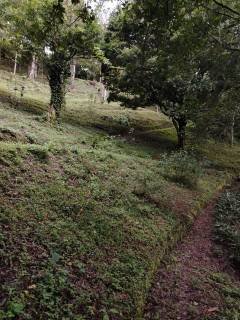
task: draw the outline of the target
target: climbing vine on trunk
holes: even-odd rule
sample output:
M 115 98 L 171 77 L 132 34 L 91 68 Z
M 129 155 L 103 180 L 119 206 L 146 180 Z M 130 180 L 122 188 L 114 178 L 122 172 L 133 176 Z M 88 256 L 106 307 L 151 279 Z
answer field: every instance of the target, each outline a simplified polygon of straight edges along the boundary
M 65 99 L 66 91 L 67 80 L 69 75 L 70 69 L 70 60 L 65 57 L 61 54 L 53 53 L 46 65 L 48 73 L 48 79 L 51 92 L 50 106 L 50 110 L 53 111 L 57 121 L 59 121 L 61 116 L 61 112 L 65 107 L 65 103 L 66 103 Z

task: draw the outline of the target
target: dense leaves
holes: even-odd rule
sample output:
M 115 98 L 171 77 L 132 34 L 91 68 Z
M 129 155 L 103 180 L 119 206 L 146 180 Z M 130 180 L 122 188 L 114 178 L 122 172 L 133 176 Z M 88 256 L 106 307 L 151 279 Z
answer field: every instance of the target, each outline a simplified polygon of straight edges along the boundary
M 226 98 L 228 89 L 236 89 L 237 67 L 239 59 L 235 49 L 229 49 L 229 39 L 237 35 L 238 17 L 232 17 L 224 12 L 230 9 L 221 6 L 215 1 L 204 2 L 200 1 L 150 1 L 133 1 L 124 5 L 111 19 L 106 36 L 105 53 L 113 65 L 107 73 L 107 82 L 112 93 L 111 100 L 120 100 L 126 106 L 135 108 L 141 106 L 158 105 L 163 113 L 171 118 L 176 129 L 180 148 L 184 146 L 185 138 L 185 128 L 190 121 L 201 127 L 199 119 L 206 123 L 206 118 L 210 120 L 210 129 L 214 120 L 222 118 L 216 109 L 223 97 Z M 219 35 L 227 41 L 228 45 L 218 39 Z M 236 108 L 232 106 L 231 110 Z

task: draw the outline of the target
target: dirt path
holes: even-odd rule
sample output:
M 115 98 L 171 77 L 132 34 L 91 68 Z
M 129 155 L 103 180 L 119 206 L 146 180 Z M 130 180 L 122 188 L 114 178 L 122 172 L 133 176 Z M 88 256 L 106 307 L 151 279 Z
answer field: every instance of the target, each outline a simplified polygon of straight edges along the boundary
M 196 221 L 191 232 L 177 248 L 171 257 L 171 261 L 160 269 L 157 275 L 153 286 L 150 292 L 145 311 L 145 315 L 144 319 L 179 320 L 202 320 L 214 316 L 221 310 L 222 302 L 222 297 L 214 288 L 214 283 L 209 282 L 209 275 L 221 272 L 228 272 L 237 281 L 238 276 L 234 272 L 229 266 L 228 261 L 222 256 L 217 253 L 217 248 L 213 241 L 213 214 L 215 201 L 212 201 L 205 209 Z

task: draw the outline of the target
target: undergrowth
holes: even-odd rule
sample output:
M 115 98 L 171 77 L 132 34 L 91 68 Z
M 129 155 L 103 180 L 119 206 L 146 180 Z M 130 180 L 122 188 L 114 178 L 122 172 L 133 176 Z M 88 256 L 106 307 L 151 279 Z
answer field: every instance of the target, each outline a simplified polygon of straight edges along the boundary
M 51 320 L 68 319 L 78 320 L 99 319 L 103 320 L 140 319 L 147 293 L 155 272 L 162 258 L 187 229 L 199 210 L 230 177 L 228 170 L 202 164 L 195 157 L 185 154 L 173 153 L 169 156 L 164 155 L 172 142 L 172 133 L 160 139 L 161 145 L 139 143 L 127 137 L 111 136 L 99 130 L 64 123 L 58 128 L 49 127 L 39 116 L 22 112 L 5 105 L 0 105 L 1 110 L 0 127 L 14 133 L 14 140 L 5 133 L 0 144 L 0 266 L 0 319 L 39 320 L 47 319 Z M 191 157 L 192 164 L 188 167 L 185 162 Z M 145 126 L 153 127 L 154 122 Z M 124 126 L 129 125 L 124 119 Z M 162 165 L 158 162 L 162 158 Z M 215 163 L 213 157 L 210 162 Z
M 239 188 L 236 190 L 229 190 L 224 193 L 221 198 L 217 205 L 216 209 L 215 218 L 215 228 L 216 240 L 226 248 L 228 252 L 230 259 L 240 267 L 240 228 L 239 224 L 240 218 L 240 199 Z
M 240 289 L 227 274 L 217 273 L 213 273 L 215 274 L 210 274 L 208 282 L 213 285 L 212 287 L 216 295 L 218 295 L 221 300 L 221 307 L 215 313 L 210 316 L 205 317 L 203 320 L 240 320 L 240 303 L 239 305 L 240 297 Z

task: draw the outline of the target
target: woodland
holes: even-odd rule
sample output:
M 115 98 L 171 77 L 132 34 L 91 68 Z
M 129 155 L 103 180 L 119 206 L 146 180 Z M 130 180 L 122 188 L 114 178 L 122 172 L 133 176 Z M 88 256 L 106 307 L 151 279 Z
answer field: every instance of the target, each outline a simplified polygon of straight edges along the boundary
M 240 0 L 0 0 L 0 320 L 221 320 L 240 320 L 240 86 Z

